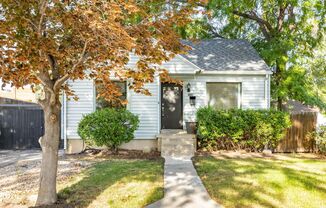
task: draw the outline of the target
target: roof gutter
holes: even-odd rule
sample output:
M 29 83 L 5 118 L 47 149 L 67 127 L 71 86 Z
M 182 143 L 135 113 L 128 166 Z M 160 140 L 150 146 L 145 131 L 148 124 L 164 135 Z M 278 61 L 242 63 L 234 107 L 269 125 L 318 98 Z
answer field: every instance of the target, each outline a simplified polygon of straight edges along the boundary
M 195 74 L 212 75 L 219 75 L 217 74 L 224 75 L 266 75 L 273 74 L 273 72 L 271 71 L 262 70 L 256 71 L 252 71 L 238 70 L 234 70 L 216 71 L 211 71 L 199 70 L 195 70 Z

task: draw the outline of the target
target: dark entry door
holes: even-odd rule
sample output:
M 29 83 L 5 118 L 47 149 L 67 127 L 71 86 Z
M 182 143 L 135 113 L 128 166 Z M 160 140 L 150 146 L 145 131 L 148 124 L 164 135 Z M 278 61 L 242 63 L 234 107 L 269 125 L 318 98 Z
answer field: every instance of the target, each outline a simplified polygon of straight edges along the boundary
M 161 123 L 162 129 L 182 129 L 182 119 L 183 115 L 182 104 L 182 86 L 174 84 L 166 83 L 162 83 L 161 92 Z

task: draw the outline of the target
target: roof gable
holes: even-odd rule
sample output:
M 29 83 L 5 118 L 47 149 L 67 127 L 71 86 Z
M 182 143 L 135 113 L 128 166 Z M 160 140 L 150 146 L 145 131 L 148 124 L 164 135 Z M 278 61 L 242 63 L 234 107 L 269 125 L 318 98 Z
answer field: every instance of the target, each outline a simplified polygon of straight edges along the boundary
M 229 70 L 246 71 L 270 71 L 268 66 L 249 42 L 245 40 L 232 39 L 228 39 L 214 38 L 216 39 L 204 40 L 195 43 L 188 41 L 183 41 L 183 43 L 193 48 L 186 54 L 180 55 L 203 70 L 210 71 L 225 71 Z

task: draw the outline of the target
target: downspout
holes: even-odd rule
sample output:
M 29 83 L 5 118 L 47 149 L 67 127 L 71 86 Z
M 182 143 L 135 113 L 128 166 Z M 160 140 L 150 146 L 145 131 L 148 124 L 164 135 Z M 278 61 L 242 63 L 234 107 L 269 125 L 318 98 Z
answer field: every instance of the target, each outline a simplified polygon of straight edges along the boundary
M 65 124 L 67 124 L 66 109 L 66 95 L 67 94 L 63 93 L 63 131 L 64 145 L 64 149 L 66 152 L 67 146 L 67 138 L 66 129 L 67 125 Z
M 268 97 L 267 92 L 268 94 L 268 88 L 267 90 L 268 86 L 268 82 L 267 84 L 269 78 L 267 77 L 269 77 L 267 73 L 265 76 L 265 81 L 264 79 L 265 83 L 265 106 L 267 110 L 268 108 Z
M 157 117 L 158 115 L 157 119 L 158 117 L 157 133 L 160 134 L 161 130 L 161 83 L 160 76 L 157 76 L 157 80 L 158 94 L 157 92 L 158 96 L 157 100 L 158 106 L 158 110 Z
M 268 108 L 270 108 L 271 100 L 271 76 L 269 73 L 268 78 L 268 83 L 269 97 L 268 102 L 269 100 L 268 104 Z

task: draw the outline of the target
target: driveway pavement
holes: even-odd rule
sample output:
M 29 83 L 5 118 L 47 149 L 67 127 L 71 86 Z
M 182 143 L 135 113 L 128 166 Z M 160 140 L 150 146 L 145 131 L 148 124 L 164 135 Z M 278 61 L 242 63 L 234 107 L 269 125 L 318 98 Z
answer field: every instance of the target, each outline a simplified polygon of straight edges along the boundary
M 0 168 L 4 168 L 5 167 L 19 162 L 36 161 L 41 161 L 41 150 L 0 150 Z M 62 155 L 63 153 L 64 152 L 60 150 L 58 155 Z
M 22 151 L 0 150 L 0 208 L 23 208 L 32 207 L 35 203 L 38 189 L 41 161 L 41 150 L 26 150 Z M 63 155 L 63 151 L 59 151 L 60 156 L 58 163 L 58 172 L 57 179 L 58 183 L 70 180 L 71 176 L 79 173 L 84 169 L 90 166 L 94 162 L 84 158 L 72 155 Z

